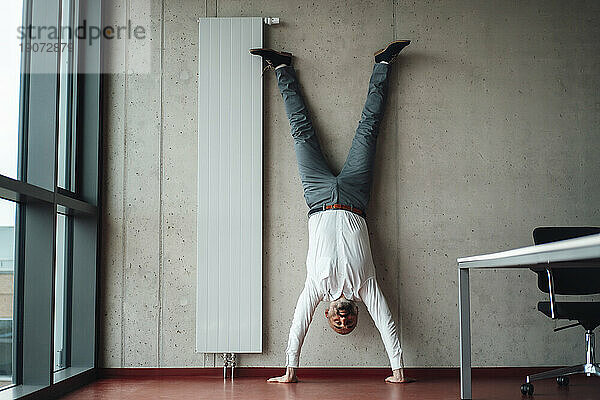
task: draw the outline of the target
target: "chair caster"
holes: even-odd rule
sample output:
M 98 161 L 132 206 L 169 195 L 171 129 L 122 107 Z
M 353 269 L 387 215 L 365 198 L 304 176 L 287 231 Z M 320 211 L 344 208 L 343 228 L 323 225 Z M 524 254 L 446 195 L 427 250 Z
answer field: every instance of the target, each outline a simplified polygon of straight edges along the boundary
M 524 383 L 526 384 L 521 385 L 521 393 L 524 395 L 533 395 L 534 391 L 534 387 L 533 384 L 529 383 Z
M 566 376 L 560 376 L 559 378 L 558 376 L 556 380 L 559 386 L 567 386 L 569 383 L 569 378 Z

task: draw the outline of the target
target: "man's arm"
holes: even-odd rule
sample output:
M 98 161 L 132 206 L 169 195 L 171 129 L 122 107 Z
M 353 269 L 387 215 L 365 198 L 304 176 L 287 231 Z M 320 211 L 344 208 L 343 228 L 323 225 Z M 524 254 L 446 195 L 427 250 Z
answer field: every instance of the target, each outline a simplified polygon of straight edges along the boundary
M 315 286 L 309 278 L 307 278 L 304 288 L 298 299 L 292 323 L 289 334 L 286 352 L 286 374 L 280 377 L 272 378 L 267 381 L 271 382 L 289 383 L 297 381 L 295 370 L 298 366 L 301 347 L 310 324 L 315 310 L 321 299 Z
M 389 382 L 399 383 L 413 381 L 404 377 L 402 354 L 402 350 L 399 342 L 395 324 L 384 296 L 379 287 L 375 278 L 369 278 L 359 290 L 359 294 L 380 333 L 384 345 L 389 358 L 393 375 L 385 380 Z

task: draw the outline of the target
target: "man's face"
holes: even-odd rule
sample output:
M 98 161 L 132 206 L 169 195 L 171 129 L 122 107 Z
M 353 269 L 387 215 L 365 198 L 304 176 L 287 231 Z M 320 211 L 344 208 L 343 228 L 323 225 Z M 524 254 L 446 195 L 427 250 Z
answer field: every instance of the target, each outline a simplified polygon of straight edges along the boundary
M 343 297 L 330 303 L 329 308 L 325 310 L 325 315 L 329 322 L 330 327 L 337 333 L 344 335 L 349 334 L 356 327 L 358 318 L 358 308 L 355 303 Z

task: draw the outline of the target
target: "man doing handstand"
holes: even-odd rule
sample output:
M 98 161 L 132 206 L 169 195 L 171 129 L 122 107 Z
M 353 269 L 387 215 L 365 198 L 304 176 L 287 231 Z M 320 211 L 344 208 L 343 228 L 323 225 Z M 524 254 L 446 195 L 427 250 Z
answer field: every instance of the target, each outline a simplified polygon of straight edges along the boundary
M 386 85 L 391 62 L 410 41 L 401 40 L 392 42 L 385 48 L 375 53 L 375 63 L 370 80 L 366 102 L 349 154 L 341 171 L 336 177 L 330 170 L 322 153 L 306 107 L 302 98 L 294 70 L 291 63 L 292 54 L 268 49 L 250 49 L 251 54 L 261 56 L 270 67 L 274 67 L 279 89 L 284 101 L 287 115 L 289 119 L 305 199 L 310 209 L 308 214 L 309 246 L 306 263 L 307 275 L 303 291 L 298 299 L 288 339 L 285 376 L 268 379 L 271 382 L 295 382 L 301 347 L 316 307 L 321 300 L 330 302 L 325 314 L 332 329 L 339 334 L 346 335 L 356 327 L 358 316 L 356 301 L 363 301 L 380 333 L 389 358 L 393 375 L 386 378 L 387 382 L 401 383 L 412 381 L 404 377 L 402 354 L 395 325 L 389 308 L 376 280 L 375 269 L 370 248 L 365 212 L 370 196 L 378 129 L 384 109 Z

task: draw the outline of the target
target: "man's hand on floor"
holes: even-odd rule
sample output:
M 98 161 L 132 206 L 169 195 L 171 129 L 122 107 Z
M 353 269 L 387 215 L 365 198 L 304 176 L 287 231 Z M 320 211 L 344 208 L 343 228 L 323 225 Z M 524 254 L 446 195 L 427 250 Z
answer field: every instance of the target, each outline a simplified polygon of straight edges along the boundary
M 408 378 L 404 377 L 404 374 L 402 369 L 397 369 L 393 370 L 393 375 L 386 378 L 385 381 L 391 383 L 407 383 L 414 382 L 417 380 L 410 378 Z
M 268 379 L 267 382 L 278 383 L 294 383 L 298 382 L 295 371 L 295 368 L 289 366 L 286 370 L 286 374 L 282 376 Z

